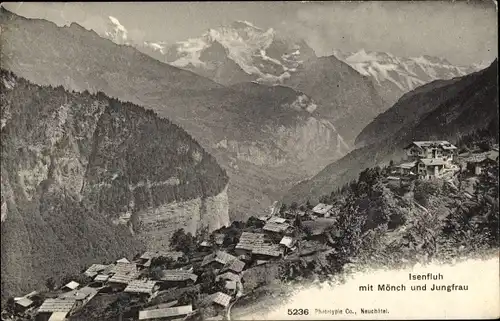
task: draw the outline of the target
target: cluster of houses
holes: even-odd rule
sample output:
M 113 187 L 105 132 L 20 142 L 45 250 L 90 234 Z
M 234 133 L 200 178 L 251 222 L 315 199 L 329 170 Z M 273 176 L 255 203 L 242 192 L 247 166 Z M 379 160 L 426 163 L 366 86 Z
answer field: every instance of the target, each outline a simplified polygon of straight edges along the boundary
M 31 299 L 37 293 L 33 292 L 23 297 L 15 298 L 16 313 L 20 316 L 32 316 L 25 318 L 48 321 L 64 321 L 79 311 L 101 293 L 107 294 L 120 292 L 127 293 L 143 302 L 159 302 L 155 305 L 148 304 L 137 313 L 138 320 L 177 319 L 181 320 L 197 312 L 192 305 L 179 305 L 177 301 L 171 300 L 163 303 L 162 295 L 173 289 L 180 291 L 199 288 L 199 276 L 194 271 L 195 264 L 205 270 L 213 270 L 217 281 L 224 285 L 224 292 L 218 292 L 202 296 L 202 306 L 211 305 L 218 314 L 223 314 L 233 299 L 242 295 L 244 291 L 244 274 L 250 268 L 261 265 L 273 260 L 281 259 L 296 251 L 299 239 L 293 222 L 299 216 L 306 221 L 313 221 L 313 218 L 330 218 L 333 214 L 333 206 L 320 203 L 311 210 L 302 211 L 300 210 L 284 213 L 285 217 L 267 216 L 258 218 L 262 223 L 260 227 L 242 232 L 237 243 L 224 249 L 224 233 L 213 233 L 209 240 L 204 240 L 199 243 L 199 251 L 188 259 L 182 252 L 170 251 L 148 251 L 131 261 L 124 257 L 111 264 L 92 264 L 82 273 L 88 281 L 84 284 L 73 281 L 45 296 L 43 302 Z M 169 258 L 176 268 L 162 269 L 160 273 L 150 273 L 157 265 L 154 259 Z
M 498 162 L 498 148 L 492 150 L 487 152 L 459 154 L 457 147 L 447 141 L 415 141 L 404 148 L 406 158 L 403 163 L 397 165 L 390 178 L 395 180 L 404 179 L 422 179 L 426 180 L 438 178 L 446 179 L 451 178 L 457 173 L 462 172 L 468 173 L 472 175 L 479 175 L 482 169 L 486 167 L 491 163 Z

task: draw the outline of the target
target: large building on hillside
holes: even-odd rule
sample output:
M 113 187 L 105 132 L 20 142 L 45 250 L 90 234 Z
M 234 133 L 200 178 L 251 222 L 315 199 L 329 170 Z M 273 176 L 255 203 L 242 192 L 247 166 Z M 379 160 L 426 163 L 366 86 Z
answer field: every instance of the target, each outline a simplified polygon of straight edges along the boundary
M 415 141 L 404 148 L 408 161 L 397 166 L 400 175 L 411 176 L 422 179 L 442 178 L 458 170 L 458 166 L 454 163 L 457 153 L 457 147 L 447 141 Z

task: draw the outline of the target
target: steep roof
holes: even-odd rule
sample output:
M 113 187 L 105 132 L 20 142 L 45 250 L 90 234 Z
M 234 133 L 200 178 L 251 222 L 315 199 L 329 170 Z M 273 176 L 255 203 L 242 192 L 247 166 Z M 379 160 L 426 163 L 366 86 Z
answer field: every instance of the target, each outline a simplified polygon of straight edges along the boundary
M 145 320 L 152 319 L 163 318 L 186 315 L 192 312 L 192 305 L 187 305 L 183 306 L 173 307 L 168 308 L 164 308 L 152 310 L 147 310 L 139 311 L 139 320 Z
M 267 221 L 270 223 L 277 223 L 281 224 L 286 223 L 286 219 L 284 218 L 274 216 L 272 217 Z
M 163 274 L 161 278 L 159 278 L 163 281 L 182 281 L 191 280 L 195 282 L 196 282 L 198 276 L 186 270 L 163 270 Z
M 41 312 L 68 312 L 72 309 L 76 302 L 76 300 L 74 299 L 68 299 L 53 298 L 49 299 L 46 299 L 43 303 L 38 310 L 39 314 Z
M 30 299 L 26 297 L 24 297 L 17 300 L 15 300 L 15 304 L 17 304 L 23 307 L 23 308 L 27 308 L 33 304 L 33 301 Z
M 130 262 L 129 260 L 125 258 L 122 258 L 118 260 L 117 259 L 116 263 L 130 263 Z
M 139 271 L 130 271 L 128 272 L 118 273 L 114 274 L 111 278 L 108 279 L 108 282 L 117 283 L 127 284 L 133 280 L 137 279 L 139 277 L 140 273 Z
M 227 265 L 223 267 L 222 271 L 233 271 L 239 273 L 243 270 L 245 266 L 245 262 L 242 261 L 238 259 L 236 259 L 232 261 L 226 264 Z
M 252 250 L 252 254 L 256 254 L 265 255 L 269 256 L 276 257 L 280 256 L 282 253 L 282 251 L 278 244 L 262 244 L 262 245 L 254 247 Z
M 263 244 L 265 239 L 265 235 L 263 233 L 259 233 L 243 232 L 240 237 L 239 240 L 238 244 L 236 245 L 236 249 L 252 250 L 254 246 L 261 244 Z
M 452 150 L 457 149 L 457 147 L 447 141 L 415 141 L 410 144 L 403 149 L 407 149 L 413 146 L 416 146 L 420 148 L 440 147 L 446 150 Z
M 79 287 L 80 285 L 80 284 L 74 281 L 70 281 L 70 282 L 63 286 L 65 287 L 73 290 Z
M 124 274 L 129 273 L 135 271 L 137 271 L 137 267 L 135 263 L 119 263 L 115 265 L 111 267 L 112 268 L 108 271 L 111 273 L 115 273 L 116 274 L 120 273 Z
M 88 287 L 83 287 L 83 288 L 64 293 L 59 296 L 59 298 L 66 299 L 83 300 L 87 299 L 88 300 L 94 296 L 98 293 L 98 290 L 94 288 Z
M 202 264 L 202 266 L 204 266 L 214 261 L 218 262 L 222 264 L 226 264 L 231 261 L 236 259 L 237 258 L 228 253 L 221 251 L 215 251 L 217 252 L 208 255 L 204 257 Z
M 332 206 L 334 205 L 329 205 L 322 203 L 318 203 L 312 210 L 313 212 L 319 214 L 325 214 L 334 207 Z
M 220 305 L 224 307 L 226 307 L 228 306 L 231 299 L 231 296 L 221 292 L 217 292 L 208 296 L 207 297 L 204 301 L 212 302 Z
M 93 277 L 97 275 L 100 272 L 105 270 L 108 266 L 109 265 L 97 264 L 92 264 L 84 273 L 85 275 L 89 277 Z
M 142 280 L 133 280 L 129 282 L 127 286 L 124 290 L 124 292 L 138 293 L 142 293 L 151 294 L 156 284 L 156 282 L 154 281 Z

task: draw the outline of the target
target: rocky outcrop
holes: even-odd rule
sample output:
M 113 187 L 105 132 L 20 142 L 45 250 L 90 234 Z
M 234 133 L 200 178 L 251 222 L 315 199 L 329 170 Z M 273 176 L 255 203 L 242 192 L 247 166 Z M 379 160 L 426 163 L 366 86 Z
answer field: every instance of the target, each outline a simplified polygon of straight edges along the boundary
M 41 286 L 48 276 L 57 278 L 79 271 L 82 267 L 98 260 L 104 261 L 121 256 L 130 256 L 147 247 L 161 246 L 168 247 L 169 233 L 162 233 L 159 242 L 143 244 L 145 232 L 136 229 L 145 213 L 160 213 L 164 217 L 144 218 L 144 221 L 157 225 L 167 217 L 168 227 L 173 230 L 187 226 L 194 233 L 199 226 L 207 226 L 210 231 L 228 223 L 227 177 L 213 157 L 206 152 L 181 128 L 140 107 L 109 98 L 102 94 L 77 93 L 58 88 L 36 86 L 2 69 L 0 83 L 2 112 L 1 155 L 2 263 L 2 297 Z
M 136 215 L 134 222 L 133 229 L 136 234 L 143 242 L 147 248 L 151 250 L 168 247 L 170 238 L 175 231 L 180 228 L 195 235 L 199 231 L 206 228 L 209 232 L 229 225 L 227 186 L 218 195 L 206 197 L 200 197 L 186 201 L 174 202 L 140 211 Z

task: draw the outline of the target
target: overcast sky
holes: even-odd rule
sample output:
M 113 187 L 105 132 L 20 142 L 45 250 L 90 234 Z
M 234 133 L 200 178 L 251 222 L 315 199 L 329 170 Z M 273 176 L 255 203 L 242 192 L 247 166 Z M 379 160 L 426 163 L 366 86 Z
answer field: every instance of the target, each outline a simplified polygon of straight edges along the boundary
M 61 25 L 76 21 L 88 29 L 93 29 L 100 33 L 106 28 L 108 16 L 115 16 L 129 31 L 129 37 L 138 40 L 163 41 L 170 43 L 201 35 L 205 30 L 240 20 L 246 20 L 262 28 L 272 27 L 304 39 L 319 55 L 330 55 L 334 49 L 353 51 L 361 49 L 388 52 L 402 56 L 432 55 L 445 58 L 453 63 L 462 65 L 493 60 L 497 55 L 497 19 L 496 4 L 488 0 L 471 2 L 431 1 L 411 2 L 401 1 L 395 2 L 375 1 L 363 2 L 216 2 L 126 3 L 3 3 L 6 8 L 26 17 L 43 18 Z

